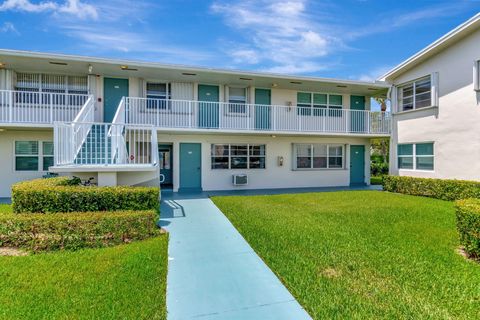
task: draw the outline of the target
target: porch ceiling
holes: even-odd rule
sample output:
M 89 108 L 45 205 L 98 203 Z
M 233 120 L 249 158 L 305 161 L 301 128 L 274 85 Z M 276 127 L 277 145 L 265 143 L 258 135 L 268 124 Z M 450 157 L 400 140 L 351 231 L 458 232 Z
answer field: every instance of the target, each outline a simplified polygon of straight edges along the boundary
M 151 79 L 184 82 L 195 82 L 209 84 L 245 85 L 266 88 L 275 88 L 310 91 L 344 93 L 373 96 L 385 96 L 388 89 L 388 84 L 381 82 L 369 82 L 323 78 L 284 75 L 232 70 L 227 70 L 193 67 L 181 65 L 173 65 L 145 62 L 65 55 L 8 50 L 0 50 L 0 63 L 5 64 L 5 68 L 28 72 L 41 72 L 87 74 L 90 66 L 92 66 L 92 74 L 113 77 L 139 77 L 147 79 Z M 122 70 L 121 66 L 128 66 L 128 69 L 136 70 Z

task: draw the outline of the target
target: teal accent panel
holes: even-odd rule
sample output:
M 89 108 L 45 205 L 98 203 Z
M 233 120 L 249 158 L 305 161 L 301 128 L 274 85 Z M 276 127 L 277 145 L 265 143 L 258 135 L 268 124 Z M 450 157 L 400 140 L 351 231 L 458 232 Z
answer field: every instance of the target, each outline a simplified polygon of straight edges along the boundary
M 367 118 L 368 114 L 364 112 L 352 112 L 350 119 L 350 128 L 351 132 L 357 132 L 362 133 L 366 132 L 366 128 Z M 350 95 L 350 109 L 354 110 L 365 111 L 365 96 L 360 96 Z
M 219 87 L 212 85 L 199 85 L 198 88 L 199 112 L 199 120 L 198 118 L 200 128 L 219 128 L 219 104 L 216 102 L 219 102 Z
M 260 130 L 267 130 L 271 129 L 271 89 L 255 89 L 255 129 Z
M 165 178 L 161 185 L 171 185 L 173 182 L 173 158 L 172 145 L 165 145 L 159 144 L 158 147 L 160 167 L 160 174 L 162 174 Z
M 180 182 L 179 191 L 201 191 L 201 143 L 180 143 Z
M 128 97 L 129 93 L 129 84 L 128 79 L 108 78 L 104 78 L 104 122 L 110 123 L 113 119 L 117 110 L 119 104 L 123 96 L 124 97 Z
M 350 184 L 352 185 L 365 184 L 365 145 L 350 145 Z

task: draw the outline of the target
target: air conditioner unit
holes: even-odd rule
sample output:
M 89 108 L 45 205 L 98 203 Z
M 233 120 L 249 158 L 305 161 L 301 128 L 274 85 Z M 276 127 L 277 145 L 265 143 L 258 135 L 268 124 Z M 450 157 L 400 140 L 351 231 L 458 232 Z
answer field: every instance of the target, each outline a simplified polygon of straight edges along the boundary
M 233 175 L 233 184 L 236 185 L 247 185 L 248 183 L 248 178 L 246 174 L 237 174 Z

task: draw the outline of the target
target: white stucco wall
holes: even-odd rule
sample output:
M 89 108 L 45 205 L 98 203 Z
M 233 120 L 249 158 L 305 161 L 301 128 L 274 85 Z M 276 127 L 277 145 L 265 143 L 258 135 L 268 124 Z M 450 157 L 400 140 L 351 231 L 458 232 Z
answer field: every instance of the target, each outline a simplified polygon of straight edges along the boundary
M 46 172 L 42 171 L 15 171 L 14 142 L 22 140 L 29 141 L 53 141 L 53 131 L 51 130 L 20 131 L 11 129 L 6 129 L 6 131 L 0 131 L 0 148 L 1 152 L 0 161 L 0 197 L 10 197 L 10 191 L 11 185 L 17 182 L 41 177 Z
M 439 107 L 394 115 L 391 155 L 391 174 L 425 177 L 466 179 L 471 180 L 480 180 L 480 125 L 480 93 L 473 91 L 473 79 L 472 75 L 473 61 L 480 59 L 480 29 L 455 44 L 393 80 L 396 85 L 437 72 L 439 76 Z M 397 158 L 397 143 L 414 143 L 416 142 L 434 142 L 434 171 L 418 171 L 398 169 Z
M 350 158 L 349 145 L 365 145 L 365 183 L 369 183 L 369 156 L 370 140 L 363 138 L 351 138 L 345 137 L 331 138 L 282 136 L 273 137 L 269 135 L 258 136 L 242 135 L 223 136 L 219 135 L 180 135 L 158 134 L 158 144 L 173 144 L 173 183 L 174 191 L 178 191 L 180 178 L 179 171 L 180 164 L 179 155 L 180 143 L 201 143 L 201 160 L 202 190 L 211 190 L 250 189 L 275 188 L 300 187 L 345 186 L 350 185 Z M 211 144 L 223 144 L 221 143 L 258 144 L 266 144 L 266 169 L 211 169 Z M 293 170 L 293 143 L 323 143 L 342 144 L 346 145 L 345 165 L 344 169 L 328 169 L 297 171 Z M 232 186 L 232 174 L 244 174 L 249 175 L 249 184 L 245 186 Z M 278 156 L 285 158 L 283 166 L 278 165 Z

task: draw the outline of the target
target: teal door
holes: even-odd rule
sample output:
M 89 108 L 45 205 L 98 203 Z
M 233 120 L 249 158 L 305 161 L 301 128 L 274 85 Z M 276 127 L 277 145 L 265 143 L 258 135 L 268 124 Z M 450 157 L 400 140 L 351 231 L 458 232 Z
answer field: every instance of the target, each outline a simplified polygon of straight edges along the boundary
M 365 184 L 365 145 L 350 145 L 350 185 L 356 185 Z
M 172 145 L 166 145 L 158 144 L 159 159 L 161 179 L 161 185 L 164 186 L 168 185 L 172 185 L 173 178 L 172 171 Z
M 186 191 L 201 191 L 201 143 L 180 143 L 180 181 L 179 192 Z
M 104 78 L 104 122 L 110 123 L 113 119 L 117 110 L 119 104 L 122 98 L 128 96 L 128 85 L 129 87 L 128 79 L 108 78 Z
M 219 87 L 212 85 L 199 85 L 198 88 L 199 112 L 198 116 L 199 126 L 201 128 L 219 128 Z
M 366 133 L 367 113 L 363 111 L 365 111 L 365 96 L 356 96 L 352 95 L 350 98 L 350 109 L 357 111 L 352 111 L 350 121 L 350 128 L 351 132 Z
M 267 130 L 271 129 L 271 89 L 255 89 L 255 129 L 260 130 Z

